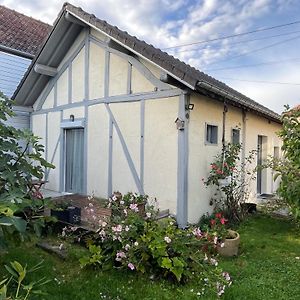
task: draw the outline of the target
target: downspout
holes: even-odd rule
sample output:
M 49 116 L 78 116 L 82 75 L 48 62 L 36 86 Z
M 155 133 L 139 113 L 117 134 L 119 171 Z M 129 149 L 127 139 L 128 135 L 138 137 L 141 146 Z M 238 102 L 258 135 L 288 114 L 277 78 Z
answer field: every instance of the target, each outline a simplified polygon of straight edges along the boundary
M 188 104 L 188 99 L 189 95 L 185 92 L 183 92 L 179 99 L 178 119 L 175 121 L 179 121 L 181 126 L 177 127 L 178 133 L 178 149 L 177 180 L 177 211 L 176 215 L 177 223 L 180 228 L 186 228 L 188 221 L 188 158 L 188 116 L 187 110 Z
M 228 111 L 228 109 L 225 99 L 224 101 L 223 111 L 222 130 L 222 150 L 223 156 L 222 161 L 224 164 L 225 156 L 225 151 L 226 143 L 225 139 L 226 129 L 226 115 Z M 222 165 L 222 171 L 223 169 L 223 163 Z

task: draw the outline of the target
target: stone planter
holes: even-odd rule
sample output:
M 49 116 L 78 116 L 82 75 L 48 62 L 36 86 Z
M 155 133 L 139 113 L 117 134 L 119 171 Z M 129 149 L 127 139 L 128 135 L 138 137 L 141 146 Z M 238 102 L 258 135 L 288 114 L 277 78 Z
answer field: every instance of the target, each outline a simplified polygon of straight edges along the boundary
M 238 254 L 238 250 L 240 242 L 240 236 L 238 232 L 232 230 L 228 230 L 228 234 L 230 238 L 226 238 L 223 242 L 224 242 L 224 247 L 218 246 L 217 250 L 220 255 L 228 257 L 237 256 Z

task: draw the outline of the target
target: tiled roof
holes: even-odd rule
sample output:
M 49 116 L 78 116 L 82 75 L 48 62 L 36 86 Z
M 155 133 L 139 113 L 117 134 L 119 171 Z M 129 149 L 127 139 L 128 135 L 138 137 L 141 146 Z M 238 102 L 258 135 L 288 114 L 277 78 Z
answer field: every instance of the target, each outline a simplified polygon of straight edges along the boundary
M 39 46 L 42 45 L 44 40 L 50 31 L 52 26 L 40 21 L 24 15 L 20 13 L 10 9 L 4 6 L 0 5 L 0 45 L 34 55 L 38 52 Z
M 106 21 L 98 19 L 95 15 L 87 13 L 80 8 L 68 3 L 65 3 L 55 22 L 49 38 L 54 34 L 55 28 L 66 12 L 70 13 L 88 25 L 98 29 L 134 53 L 144 57 L 158 66 L 193 90 L 200 92 L 204 89 L 210 91 L 210 87 L 214 90 L 214 94 L 218 95 L 223 99 L 230 99 L 230 102 L 236 105 L 257 113 L 277 122 L 280 122 L 280 115 L 240 93 L 225 84 L 185 63 L 163 51 L 131 35 L 115 26 L 110 25 Z M 27 72 L 24 76 L 18 88 L 13 96 L 13 99 L 17 98 L 19 93 L 24 83 L 25 85 L 28 77 L 29 78 L 34 65 L 43 54 L 42 47 L 37 54 Z M 48 40 L 44 42 L 43 48 L 47 44 Z M 30 82 L 29 85 L 34 83 Z
M 191 87 L 197 90 L 197 84 L 202 83 L 212 86 L 224 94 L 228 94 L 234 99 L 233 102 L 246 108 L 256 111 L 277 121 L 280 121 L 280 116 L 271 110 L 249 98 L 223 83 L 201 71 L 200 71 L 178 59 L 159 49 L 140 40 L 115 26 L 110 25 L 105 21 L 99 19 L 94 15 L 83 11 L 80 7 L 76 7 L 68 3 L 64 3 L 64 8 L 80 18 L 84 21 L 94 26 L 134 51 L 158 65 L 165 70 L 187 84 Z

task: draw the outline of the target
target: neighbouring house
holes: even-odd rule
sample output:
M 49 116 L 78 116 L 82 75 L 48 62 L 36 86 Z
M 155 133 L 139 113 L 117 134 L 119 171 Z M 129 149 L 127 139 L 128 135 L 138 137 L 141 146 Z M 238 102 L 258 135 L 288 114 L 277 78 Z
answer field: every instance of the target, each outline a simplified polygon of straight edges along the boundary
M 52 26 L 19 13 L 4 6 L 0 5 L 0 91 L 9 98 L 12 96 L 17 87 L 20 82 L 38 49 L 47 35 Z M 9 124 L 17 128 L 29 128 L 30 120 L 29 113 L 32 109 L 21 105 L 19 106 L 14 106 L 14 111 L 16 116 L 8 120 Z
M 279 153 L 280 141 L 275 132 L 281 128 L 280 116 L 217 80 L 167 54 L 71 4 L 66 3 L 60 12 L 47 39 L 36 55 L 13 97 L 19 105 L 31 108 L 31 130 L 40 137 L 45 147 L 45 158 L 56 165 L 56 169 L 46 172 L 48 189 L 61 192 L 92 194 L 101 197 L 109 197 L 113 191 L 146 193 L 151 197 L 157 197 L 161 209 L 169 209 L 171 213 L 176 215 L 179 225 L 183 226 L 188 222 L 197 222 L 201 215 L 212 210 L 209 202 L 213 191 L 205 187 L 200 179 L 207 177 L 210 163 L 222 147 L 222 138 L 242 142 L 245 148 L 242 159 L 249 150 L 258 149 L 258 164 L 270 154 Z M 256 199 L 257 194 L 273 193 L 272 170 L 263 170 L 251 186 L 251 198 Z

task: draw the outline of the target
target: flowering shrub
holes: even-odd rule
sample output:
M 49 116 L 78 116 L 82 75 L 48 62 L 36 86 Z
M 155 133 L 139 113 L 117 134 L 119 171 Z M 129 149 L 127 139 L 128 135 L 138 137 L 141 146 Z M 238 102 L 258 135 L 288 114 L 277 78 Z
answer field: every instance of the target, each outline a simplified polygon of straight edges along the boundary
M 107 208 L 111 208 L 112 210 L 112 214 L 115 216 L 126 217 L 129 211 L 139 212 L 143 216 L 145 212 L 145 207 L 147 203 L 148 199 L 148 195 L 139 195 L 135 193 L 128 193 L 123 196 L 120 192 L 114 192 L 114 193 L 108 200 Z
M 221 295 L 224 291 L 225 287 L 229 285 L 231 281 L 229 274 L 226 278 L 223 272 L 219 269 L 217 261 L 212 254 L 217 245 L 217 241 L 215 241 L 213 236 L 197 227 L 192 227 L 186 230 L 179 229 L 176 225 L 176 221 L 171 217 L 160 220 L 156 220 L 157 210 L 152 206 L 146 206 L 145 216 L 141 216 L 137 207 L 131 204 L 137 204 L 134 199 L 147 199 L 147 197 L 130 194 L 128 200 L 123 200 L 125 196 L 117 195 L 109 201 L 109 205 L 123 214 L 119 215 L 113 215 L 110 222 L 103 221 L 89 245 L 90 255 L 81 259 L 81 266 L 85 267 L 89 265 L 98 265 L 105 269 L 115 267 L 132 271 L 150 274 L 152 276 L 163 277 L 182 282 L 197 278 L 204 289 L 214 289 Z
M 208 185 L 212 184 L 219 185 L 218 180 L 220 179 L 224 179 L 227 177 L 232 176 L 234 172 L 236 169 L 236 164 L 239 159 L 239 154 L 241 149 L 241 145 L 239 144 L 227 144 L 223 149 L 222 153 L 216 156 L 215 160 L 211 165 L 210 164 L 211 168 L 207 181 L 205 183 Z
M 215 239 L 222 244 L 222 242 L 226 237 L 228 233 L 227 229 L 226 228 L 227 218 L 226 220 L 220 211 L 219 213 L 215 213 L 214 218 L 213 217 L 210 221 L 210 229 L 214 238 Z
M 223 211 L 229 222 L 234 223 L 241 221 L 244 216 L 244 212 L 242 204 L 246 201 L 249 195 L 249 189 L 250 183 L 254 178 L 255 180 L 256 172 L 255 166 L 251 169 L 257 150 L 250 151 L 248 156 L 241 163 L 240 160 L 241 144 L 229 144 L 224 145 L 222 152 L 216 156 L 215 160 L 211 165 L 211 169 L 208 177 L 204 184 L 207 186 L 216 186 L 220 194 L 216 193 L 217 197 L 213 198 L 210 204 L 215 204 L 215 210 Z M 225 183 L 220 181 L 226 178 L 227 180 Z

